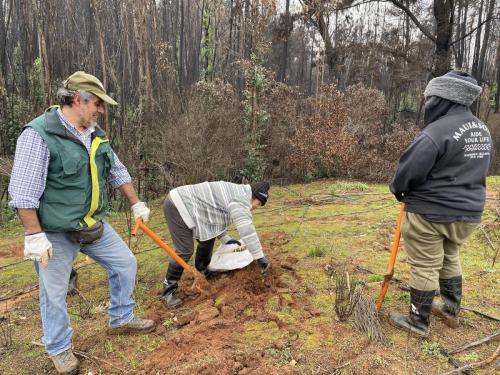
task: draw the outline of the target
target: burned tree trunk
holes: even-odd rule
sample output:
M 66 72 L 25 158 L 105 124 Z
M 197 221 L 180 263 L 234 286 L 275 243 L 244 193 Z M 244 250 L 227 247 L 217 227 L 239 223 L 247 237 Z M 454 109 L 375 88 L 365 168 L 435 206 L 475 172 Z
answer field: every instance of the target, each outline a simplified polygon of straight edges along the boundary
M 452 34 L 454 11 L 453 0 L 434 0 L 434 14 L 436 21 L 436 47 L 433 72 L 434 76 L 440 76 L 446 73 L 450 70 L 451 62 L 451 54 L 450 43 Z

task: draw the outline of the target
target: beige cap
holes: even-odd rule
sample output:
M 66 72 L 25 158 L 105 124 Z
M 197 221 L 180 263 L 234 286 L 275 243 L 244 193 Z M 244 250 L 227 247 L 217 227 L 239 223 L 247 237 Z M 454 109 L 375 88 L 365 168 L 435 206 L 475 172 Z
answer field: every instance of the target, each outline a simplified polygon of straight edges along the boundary
M 65 88 L 69 90 L 76 91 L 82 91 L 91 93 L 95 95 L 101 99 L 105 102 L 111 105 L 118 105 L 118 103 L 109 96 L 107 95 L 105 90 L 100 80 L 94 76 L 90 74 L 86 73 L 82 71 L 77 71 L 67 78 L 63 83 Z

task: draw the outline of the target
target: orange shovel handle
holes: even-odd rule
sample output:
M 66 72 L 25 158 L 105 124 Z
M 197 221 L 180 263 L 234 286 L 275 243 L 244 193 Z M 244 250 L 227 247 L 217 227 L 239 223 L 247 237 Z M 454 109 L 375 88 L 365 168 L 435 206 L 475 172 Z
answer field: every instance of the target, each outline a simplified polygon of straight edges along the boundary
M 399 246 L 401 234 L 401 226 L 404 214 L 404 203 L 400 203 L 400 209 L 397 221 L 396 226 L 393 243 L 390 256 L 388 270 L 384 277 L 382 288 L 377 301 L 376 306 L 377 311 L 380 311 L 385 295 L 389 287 L 389 283 L 393 276 L 395 263 Z
M 190 266 L 181 258 L 177 255 L 173 249 L 172 249 L 157 236 L 151 229 L 146 226 L 140 217 L 136 222 L 136 223 L 131 233 L 133 236 L 137 236 L 137 231 L 139 228 L 151 238 L 155 242 L 172 258 L 184 268 L 185 270 L 194 274 L 194 273 Z

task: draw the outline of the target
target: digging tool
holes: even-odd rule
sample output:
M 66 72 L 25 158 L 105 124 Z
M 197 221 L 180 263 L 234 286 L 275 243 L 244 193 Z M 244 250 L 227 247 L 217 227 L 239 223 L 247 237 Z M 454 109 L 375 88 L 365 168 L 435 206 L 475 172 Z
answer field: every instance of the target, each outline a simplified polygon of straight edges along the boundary
M 384 275 L 384 279 L 380 293 L 376 304 L 376 308 L 377 312 L 380 311 L 385 295 L 389 287 L 389 281 L 393 278 L 394 272 L 394 268 L 398 250 L 400 241 L 401 233 L 401 224 L 403 219 L 404 211 L 404 203 L 400 203 L 400 208 L 399 215 L 397 220 L 393 243 L 389 260 L 388 272 Z
M 207 294 L 210 288 L 210 286 L 207 281 L 205 277 L 198 271 L 189 266 L 178 254 L 165 243 L 143 222 L 142 218 L 139 218 L 136 223 L 131 233 L 134 237 L 137 235 L 137 230 L 140 229 L 145 233 L 155 242 L 172 258 L 188 272 L 190 272 L 194 277 L 194 282 L 191 289 L 195 289 L 202 293 Z

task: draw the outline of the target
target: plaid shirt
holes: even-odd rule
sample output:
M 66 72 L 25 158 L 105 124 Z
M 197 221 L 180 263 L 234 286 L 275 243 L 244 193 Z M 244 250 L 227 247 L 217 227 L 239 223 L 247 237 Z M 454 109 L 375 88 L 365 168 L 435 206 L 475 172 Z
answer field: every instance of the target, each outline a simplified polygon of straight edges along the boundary
M 44 192 L 50 158 L 50 153 L 46 144 L 37 132 L 29 127 L 22 132 L 17 141 L 16 149 L 13 167 L 8 191 L 12 199 L 8 205 L 13 208 L 38 208 L 40 199 Z M 126 168 L 113 151 L 115 164 L 111 169 L 108 182 L 115 188 L 127 183 L 131 182 L 131 178 Z M 63 125 L 84 144 L 90 154 L 91 140 L 91 136 L 95 129 L 91 128 L 81 133 L 70 123 L 65 119 L 60 109 L 57 112 Z

